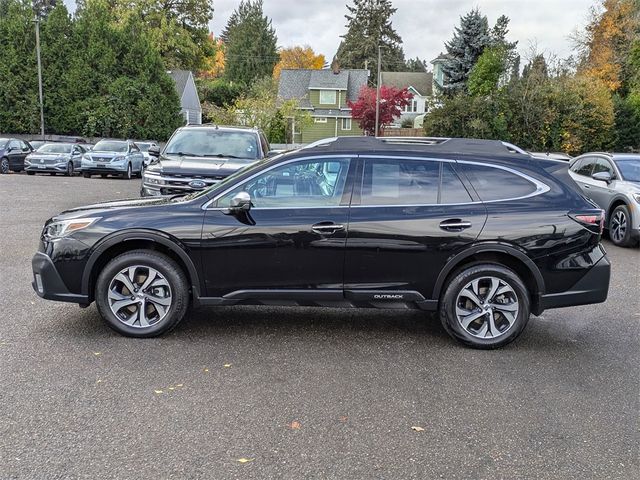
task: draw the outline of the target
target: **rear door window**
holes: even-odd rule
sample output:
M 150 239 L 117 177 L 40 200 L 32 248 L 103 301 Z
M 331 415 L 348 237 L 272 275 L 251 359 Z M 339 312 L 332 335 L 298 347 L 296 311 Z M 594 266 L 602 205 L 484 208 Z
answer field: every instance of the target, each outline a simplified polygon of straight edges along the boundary
M 361 190 L 361 205 L 403 205 L 438 204 L 438 192 L 440 176 L 440 162 L 435 161 L 396 159 L 365 159 L 363 180 Z
M 533 193 L 537 190 L 537 186 L 532 182 L 520 175 L 516 173 L 492 166 L 467 163 L 459 163 L 456 168 L 464 173 L 471 183 L 482 201 L 491 201 L 520 198 L 527 196 Z
M 440 203 L 445 204 L 453 204 L 468 203 L 472 201 L 472 198 L 456 173 L 450 163 L 442 162 L 442 171 L 440 191 Z

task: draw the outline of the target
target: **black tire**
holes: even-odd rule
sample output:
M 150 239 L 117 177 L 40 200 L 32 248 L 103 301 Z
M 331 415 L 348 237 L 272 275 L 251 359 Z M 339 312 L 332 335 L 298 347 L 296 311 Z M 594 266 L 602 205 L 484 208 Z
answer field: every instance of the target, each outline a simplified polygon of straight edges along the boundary
M 529 319 L 530 313 L 530 296 L 526 287 L 517 274 L 510 269 L 498 264 L 476 264 L 467 267 L 453 275 L 447 285 L 441 297 L 439 314 L 442 325 L 449 335 L 460 342 L 473 348 L 484 349 L 493 349 L 501 347 L 515 340 L 524 329 Z M 513 319 L 509 321 L 505 315 L 498 310 L 491 308 L 484 310 L 480 306 L 476 307 L 472 304 L 474 315 L 481 314 L 479 318 L 471 323 L 467 329 L 463 326 L 456 313 L 456 308 L 459 296 L 466 286 L 475 280 L 479 280 L 479 298 L 485 305 L 491 301 L 481 298 L 487 294 L 487 289 L 480 286 L 487 283 L 489 278 L 494 278 L 498 280 L 500 285 L 507 285 L 511 289 L 508 294 L 513 300 L 517 300 L 517 314 L 513 315 Z M 489 312 L 491 310 L 491 318 L 495 318 L 494 324 L 501 326 L 494 337 L 489 338 L 478 336 L 486 324 L 489 325 L 489 313 L 482 314 L 482 311 Z M 478 326 L 475 334 L 471 333 L 476 325 Z M 492 305 L 501 305 L 498 301 Z M 502 286 L 496 290 L 502 291 Z M 507 298 L 506 294 L 500 298 Z M 494 299 L 500 295 L 494 295 Z
M 4 158 L 0 159 L 0 174 L 8 174 L 10 170 L 9 166 L 9 162 L 7 158 Z
M 26 171 L 27 175 L 35 175 L 35 172 L 33 171 L 27 171 L 27 173 Z
M 628 206 L 624 205 L 620 205 L 615 208 L 610 217 L 608 227 L 610 240 L 616 245 L 622 247 L 629 247 L 633 246 L 637 243 L 632 237 L 632 228 L 631 215 Z
M 122 174 L 122 178 L 126 179 L 127 180 L 131 180 L 133 175 L 131 163 L 129 163 L 127 167 L 127 171 L 126 172 Z
M 74 174 L 74 170 L 73 163 L 71 162 L 69 162 L 67 166 L 67 170 L 65 174 L 67 176 L 72 177 Z
M 159 336 L 173 329 L 186 316 L 189 306 L 189 284 L 186 276 L 182 269 L 170 258 L 158 252 L 147 250 L 134 250 L 120 255 L 109 262 L 99 274 L 96 282 L 95 293 L 96 304 L 99 312 L 110 328 L 125 336 L 140 338 L 146 338 Z M 148 327 L 132 326 L 126 324 L 114 314 L 109 304 L 109 288 L 115 276 L 124 269 L 134 266 L 140 266 L 154 268 L 164 278 L 170 287 L 171 303 L 164 317 Z
M 91 174 L 88 172 L 83 172 L 82 174 L 83 178 L 91 178 Z
M 56 173 L 54 172 L 50 172 L 49 175 L 52 176 L 56 176 Z
M 107 178 L 108 176 L 108 174 L 103 174 L 105 173 L 99 175 L 101 176 L 99 177 L 103 178 Z

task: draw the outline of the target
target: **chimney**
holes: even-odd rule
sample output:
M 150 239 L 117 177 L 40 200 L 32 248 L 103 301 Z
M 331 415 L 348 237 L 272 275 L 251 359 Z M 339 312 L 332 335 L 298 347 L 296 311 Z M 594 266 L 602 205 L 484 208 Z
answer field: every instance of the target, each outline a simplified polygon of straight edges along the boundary
M 334 57 L 331 64 L 331 68 L 333 72 L 333 74 L 338 75 L 340 72 L 340 68 L 339 63 L 336 57 L 334 55 Z

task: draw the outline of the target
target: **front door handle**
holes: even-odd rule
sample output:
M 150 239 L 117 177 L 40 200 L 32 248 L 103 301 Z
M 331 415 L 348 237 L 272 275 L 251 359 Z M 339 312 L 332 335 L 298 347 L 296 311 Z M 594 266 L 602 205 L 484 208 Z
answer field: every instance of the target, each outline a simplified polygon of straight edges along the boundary
M 449 231 L 458 232 L 471 227 L 472 226 L 471 222 L 466 221 L 459 219 L 450 219 L 440 222 L 439 226 L 442 230 Z
M 345 229 L 344 225 L 336 224 L 332 222 L 320 222 L 311 226 L 312 231 L 319 234 L 332 234 Z

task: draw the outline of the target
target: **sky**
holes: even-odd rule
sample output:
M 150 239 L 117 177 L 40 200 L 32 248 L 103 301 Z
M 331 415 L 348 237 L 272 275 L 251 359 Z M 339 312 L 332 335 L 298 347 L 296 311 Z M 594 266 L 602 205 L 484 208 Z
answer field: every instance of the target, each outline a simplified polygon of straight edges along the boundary
M 511 18 L 509 40 L 518 42 L 518 49 L 524 60 L 528 59 L 533 46 L 539 53 L 557 55 L 560 59 L 569 56 L 572 52 L 571 33 L 586 24 L 590 7 L 595 4 L 597 0 L 392 0 L 397 11 L 392 18 L 393 25 L 402 38 L 406 57 L 431 60 L 444 50 L 444 42 L 451 38 L 455 26 L 459 25 L 459 17 L 477 6 L 488 18 L 491 26 L 502 13 Z M 346 0 L 263 0 L 265 14 L 271 18 L 278 37 L 279 46 L 309 45 L 318 53 L 323 53 L 329 62 L 337 50 L 341 35 L 345 33 Z M 216 36 L 221 32 L 231 13 L 238 5 L 241 0 L 212 0 L 215 10 L 210 29 Z M 69 6 L 74 0 L 64 0 Z

